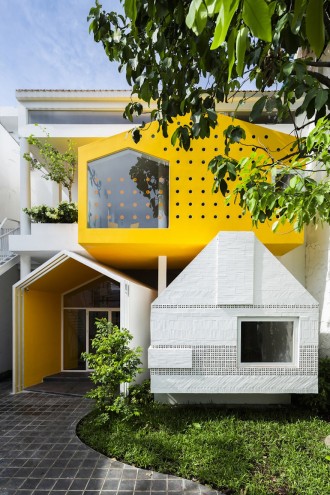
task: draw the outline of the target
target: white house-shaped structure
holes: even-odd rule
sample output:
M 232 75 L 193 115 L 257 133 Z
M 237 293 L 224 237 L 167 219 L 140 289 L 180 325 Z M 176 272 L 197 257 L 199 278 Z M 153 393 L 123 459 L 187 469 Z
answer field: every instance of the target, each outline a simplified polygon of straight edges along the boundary
M 213 240 L 181 273 L 161 294 L 152 304 L 151 325 L 151 346 L 149 350 L 149 367 L 151 371 L 152 390 L 159 400 L 171 400 L 176 402 L 231 401 L 227 394 L 235 394 L 234 401 L 257 401 L 255 394 L 267 394 L 266 403 L 272 402 L 271 395 L 282 394 L 317 392 L 318 328 L 318 303 L 279 261 L 260 243 L 252 232 L 221 232 Z

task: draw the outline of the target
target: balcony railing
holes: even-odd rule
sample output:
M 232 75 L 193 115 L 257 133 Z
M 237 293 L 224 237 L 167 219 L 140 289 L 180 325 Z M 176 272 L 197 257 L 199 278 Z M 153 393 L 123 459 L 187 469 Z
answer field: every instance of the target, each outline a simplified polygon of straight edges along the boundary
M 9 218 L 5 218 L 0 224 L 0 266 L 17 256 L 16 253 L 9 250 L 9 235 L 18 235 L 20 232 L 20 225 L 19 221 Z

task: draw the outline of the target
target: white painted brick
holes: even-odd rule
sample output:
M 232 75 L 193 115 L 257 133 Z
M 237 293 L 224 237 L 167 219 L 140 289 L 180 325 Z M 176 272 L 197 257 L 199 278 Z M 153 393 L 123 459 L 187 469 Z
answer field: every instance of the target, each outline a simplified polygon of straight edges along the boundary
M 192 262 L 153 304 L 151 322 L 151 344 L 172 346 L 185 345 L 211 345 L 236 347 L 238 340 L 238 328 L 237 319 L 242 317 L 301 318 L 299 341 L 301 345 L 317 345 L 318 337 L 318 308 L 309 307 L 318 303 L 291 274 L 254 236 L 252 232 L 225 232 L 218 235 Z M 190 384 L 195 384 L 198 377 L 200 381 L 194 393 L 203 393 L 202 386 L 208 387 L 205 393 L 286 393 L 315 390 L 315 378 L 304 374 L 298 377 L 287 374 L 272 376 L 237 376 L 237 367 L 233 376 L 224 375 L 214 377 L 193 375 L 152 377 L 153 383 L 176 383 L 174 393 L 190 393 Z M 222 363 L 223 368 L 233 365 L 233 358 L 228 357 L 229 361 Z M 323 339 L 325 348 L 330 350 L 330 342 L 328 336 Z M 270 307 L 238 307 L 252 304 Z M 311 369 L 316 363 L 302 363 Z M 157 309 L 156 305 L 173 305 Z M 154 361 L 156 368 L 157 362 L 156 357 Z
M 192 349 L 187 348 L 181 349 L 161 349 L 149 347 L 148 352 L 148 368 L 192 368 Z
M 267 393 L 317 393 L 318 389 L 318 381 L 317 376 L 307 376 L 303 375 L 293 376 L 258 376 L 252 377 L 238 376 L 191 376 L 161 376 L 157 375 L 151 377 L 151 389 L 152 393 L 184 393 L 188 394 L 193 393 Z

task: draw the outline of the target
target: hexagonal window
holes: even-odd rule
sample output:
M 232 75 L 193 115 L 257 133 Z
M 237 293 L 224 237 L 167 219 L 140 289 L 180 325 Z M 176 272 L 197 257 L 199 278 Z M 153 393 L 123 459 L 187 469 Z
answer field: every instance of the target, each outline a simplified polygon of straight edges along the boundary
M 169 168 L 168 163 L 152 156 L 127 149 L 92 161 L 88 163 L 88 228 L 168 228 L 168 202 L 169 180 Z

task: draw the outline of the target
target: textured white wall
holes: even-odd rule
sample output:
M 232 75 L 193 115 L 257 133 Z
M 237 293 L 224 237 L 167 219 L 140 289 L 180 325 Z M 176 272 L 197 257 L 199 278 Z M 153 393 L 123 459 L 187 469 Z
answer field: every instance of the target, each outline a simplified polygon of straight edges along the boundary
M 268 393 L 279 394 L 317 392 L 318 320 L 318 303 L 279 261 L 258 241 L 252 232 L 221 232 L 161 294 L 152 305 L 150 362 L 152 386 L 152 392 L 159 394 L 225 394 Z M 239 365 L 239 318 L 258 318 L 283 319 L 293 318 L 297 323 L 298 330 L 295 336 L 296 356 L 292 364 L 276 365 Z M 174 362 L 177 351 L 178 362 L 171 367 L 163 364 L 170 352 L 170 362 Z M 192 351 L 192 367 L 188 366 L 188 355 Z M 180 362 L 185 362 L 181 368 L 176 365 Z M 184 348 L 186 352 L 184 359 L 181 352 Z M 157 367 L 156 353 L 159 357 Z
M 316 228 L 312 225 L 306 229 L 306 286 L 308 290 L 320 304 L 320 357 L 330 357 L 330 229 L 328 225 Z

